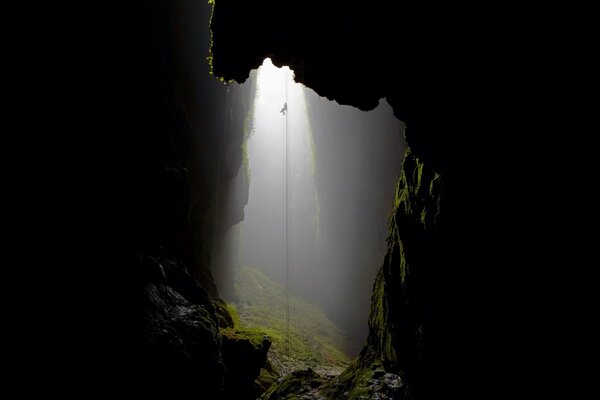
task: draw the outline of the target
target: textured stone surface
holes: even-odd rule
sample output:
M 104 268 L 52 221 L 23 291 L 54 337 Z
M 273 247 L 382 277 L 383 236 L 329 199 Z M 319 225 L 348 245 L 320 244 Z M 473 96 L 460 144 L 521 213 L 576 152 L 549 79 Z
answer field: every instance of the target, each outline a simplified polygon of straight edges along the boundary
M 437 222 L 441 206 L 441 177 L 418 159 L 409 149 L 404 159 L 403 168 L 396 191 L 395 210 L 389 221 L 387 243 L 388 249 L 382 266 L 374 283 L 369 322 L 369 334 L 367 343 L 358 360 L 326 389 L 330 399 L 342 396 L 352 399 L 359 399 L 363 396 L 374 396 L 376 386 L 382 389 L 388 388 L 385 378 L 390 373 L 403 378 L 396 383 L 391 382 L 395 398 L 428 398 L 432 389 L 429 385 L 431 381 L 431 344 L 429 340 L 431 314 L 430 309 L 433 302 L 431 276 L 438 264 L 435 257 L 437 251 Z M 378 379 L 379 383 L 374 386 L 373 379 Z
M 223 368 L 220 352 L 220 341 L 214 308 L 194 304 L 190 302 L 169 286 L 164 285 L 148 284 L 145 288 L 145 314 L 146 328 L 144 332 L 145 340 L 141 347 L 141 360 L 147 382 L 146 390 L 176 394 L 186 397 L 193 397 L 195 393 L 201 392 L 216 396 L 221 392 L 223 385 Z

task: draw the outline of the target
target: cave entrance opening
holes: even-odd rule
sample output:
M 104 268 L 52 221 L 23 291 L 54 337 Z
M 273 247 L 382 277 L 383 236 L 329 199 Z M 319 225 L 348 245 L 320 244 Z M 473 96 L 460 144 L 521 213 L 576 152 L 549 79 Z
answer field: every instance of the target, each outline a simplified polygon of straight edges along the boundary
M 400 168 L 404 145 L 402 124 L 393 116 L 391 108 L 384 100 L 374 111 L 365 112 L 321 98 L 313 91 L 294 81 L 294 72 L 287 67 L 276 67 L 268 57 L 259 69 L 252 72 L 245 85 L 253 85 L 253 93 L 244 104 L 246 108 L 242 149 L 243 160 L 238 181 L 248 184 L 248 197 L 242 222 L 229 229 L 216 257 L 215 277 L 221 294 L 228 302 L 236 323 L 269 336 L 272 341 L 269 358 L 281 372 L 308 367 L 339 372 L 360 349 L 365 342 L 372 284 L 385 252 L 386 222 L 393 202 L 395 182 Z M 229 99 L 228 108 L 235 108 L 235 104 Z

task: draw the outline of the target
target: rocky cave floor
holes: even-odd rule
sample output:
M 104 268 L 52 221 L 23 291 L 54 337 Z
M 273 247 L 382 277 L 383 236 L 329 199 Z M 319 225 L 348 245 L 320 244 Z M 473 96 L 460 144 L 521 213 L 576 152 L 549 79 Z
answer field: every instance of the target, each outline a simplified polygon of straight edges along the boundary
M 338 378 L 342 371 L 338 368 L 320 367 L 314 369 L 297 370 L 279 379 L 260 399 L 267 400 L 285 399 L 290 400 L 330 400 L 334 397 L 323 392 L 338 393 L 336 398 L 342 399 L 371 400 L 391 400 L 400 399 L 403 393 L 403 384 L 401 378 L 397 375 L 385 372 L 383 368 L 374 366 L 371 376 L 362 388 L 362 393 L 343 391 L 340 387 L 341 383 Z

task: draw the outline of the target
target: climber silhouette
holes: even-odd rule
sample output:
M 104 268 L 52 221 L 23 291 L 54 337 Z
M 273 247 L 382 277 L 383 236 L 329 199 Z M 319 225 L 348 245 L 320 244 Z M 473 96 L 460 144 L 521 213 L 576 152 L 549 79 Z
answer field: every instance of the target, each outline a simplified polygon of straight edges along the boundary
M 286 114 L 287 108 L 287 102 L 285 102 L 283 107 L 280 111 L 280 114 L 281 112 L 284 116 Z

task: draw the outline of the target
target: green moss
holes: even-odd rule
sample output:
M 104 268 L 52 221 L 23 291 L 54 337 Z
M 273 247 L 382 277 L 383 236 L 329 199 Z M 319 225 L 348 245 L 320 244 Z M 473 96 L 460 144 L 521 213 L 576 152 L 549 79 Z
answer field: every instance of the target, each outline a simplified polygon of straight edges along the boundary
M 250 89 L 250 93 L 255 93 L 251 98 L 251 103 L 245 116 L 243 124 L 243 139 L 241 147 L 242 149 L 242 156 L 244 172 L 246 176 L 249 185 L 251 178 L 251 173 L 248 149 L 248 141 L 252 134 L 254 127 L 253 125 L 255 108 L 255 100 L 257 96 L 256 73 L 251 71 L 249 82 L 251 86 Z
M 384 305 L 383 305 L 385 289 L 385 281 L 383 278 L 383 276 L 381 269 L 377 274 L 373 289 L 371 309 L 371 312 L 369 320 L 369 325 L 371 332 L 383 325 L 384 321 Z
M 429 188 L 429 193 L 431 196 L 435 196 L 438 194 L 434 192 L 434 184 L 438 183 L 441 179 L 441 175 L 435 171 L 434 176 L 430 183 Z
M 239 319 L 239 315 L 237 312 L 237 311 L 234 306 L 228 303 L 225 303 L 225 308 L 230 315 L 233 321 L 235 327 L 240 325 Z
M 432 198 L 435 199 L 435 209 L 433 215 L 432 222 L 434 226 L 436 226 L 439 215 L 441 211 L 441 198 L 442 200 L 441 191 L 441 186 L 442 182 L 441 175 L 437 173 L 434 173 L 434 176 L 430 183 L 429 188 L 429 193 Z
M 323 387 L 321 392 L 327 399 L 334 400 L 340 399 L 351 400 L 360 400 L 372 398 L 372 389 L 369 381 L 373 376 L 373 370 L 381 365 L 372 361 L 373 357 L 372 353 L 362 353 L 360 359 L 352 363 L 350 367 L 343 372 L 331 382 Z
M 251 173 L 249 159 L 248 149 L 247 138 L 245 137 L 243 141 L 241 146 L 242 148 L 242 156 L 244 172 L 247 178 L 248 184 L 250 183 L 251 177 Z
M 401 214 L 403 219 L 413 219 L 420 222 L 422 227 L 430 231 L 435 225 L 440 212 L 441 198 L 441 175 L 435 171 L 431 171 L 407 148 L 404 158 L 403 167 L 397 183 L 394 205 L 394 210 L 393 214 Z M 421 188 L 428 188 L 426 192 Z
M 234 326 L 234 320 L 233 320 L 226 303 L 220 299 L 214 301 L 215 310 L 218 318 L 219 323 L 219 327 L 226 328 Z
M 401 281 L 403 288 L 406 284 L 407 277 L 409 273 L 409 262 L 408 264 L 404 246 L 404 242 L 399 239 L 397 243 L 398 249 L 398 253 L 399 269 Z
M 259 376 L 256 381 L 256 385 L 257 384 L 261 390 L 261 392 L 265 392 L 271 388 L 277 381 L 280 375 L 279 374 L 269 361 L 267 361 L 267 365 L 261 369 Z
M 236 289 L 239 301 L 236 305 L 229 305 L 230 313 L 236 324 L 236 333 L 261 341 L 264 334 L 270 337 L 272 344 L 269 354 L 270 359 L 278 370 L 289 371 L 294 369 L 321 366 L 344 368 L 350 361 L 342 349 L 343 337 L 337 328 L 315 304 L 291 296 L 290 305 L 292 317 L 290 323 L 290 353 L 288 357 L 285 351 L 286 345 L 285 302 L 286 296 L 282 285 L 275 283 L 259 270 L 245 266 L 236 271 Z
M 212 24 L 212 19 L 214 14 L 215 0 L 208 0 L 208 3 L 211 7 L 211 12 L 209 20 L 210 39 L 209 50 L 210 55 L 207 58 L 207 59 L 209 66 L 209 74 L 214 76 L 213 59 L 214 61 L 213 54 L 212 50 L 213 48 L 213 33 L 211 28 L 210 30 L 211 22 Z M 217 77 L 217 79 L 221 82 L 225 83 L 225 81 L 223 77 Z
M 417 159 L 417 165 L 414 172 L 415 176 L 413 180 L 414 184 L 414 190 L 417 194 L 420 190 L 423 177 L 423 170 L 424 164 L 422 163 Z
M 368 398 L 371 393 L 369 386 L 369 379 L 372 378 L 372 371 L 366 368 L 362 368 L 355 373 L 351 376 L 351 388 L 349 392 L 348 400 L 352 400 L 359 399 Z
M 324 380 L 310 368 L 305 370 L 298 370 L 287 376 L 280 382 L 270 388 L 262 397 L 265 400 L 290 399 L 297 399 L 299 393 L 302 393 L 302 389 L 306 390 L 311 387 L 321 386 Z
M 266 400 L 272 399 L 286 398 L 292 398 L 296 396 L 293 393 L 298 391 L 302 385 L 302 380 L 290 375 L 283 380 L 280 384 L 271 386 L 270 390 L 266 392 L 263 398 Z M 294 396 L 290 397 L 288 395 Z

